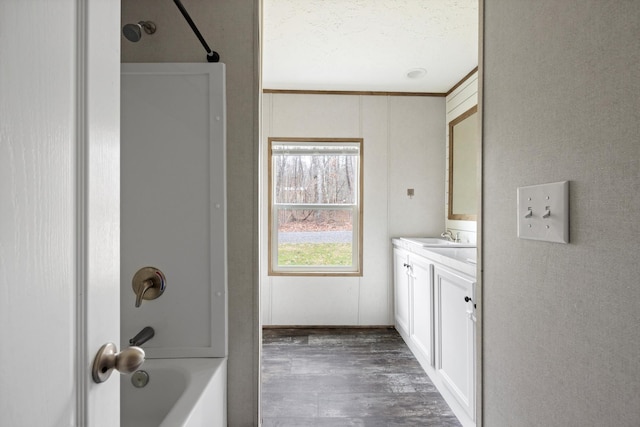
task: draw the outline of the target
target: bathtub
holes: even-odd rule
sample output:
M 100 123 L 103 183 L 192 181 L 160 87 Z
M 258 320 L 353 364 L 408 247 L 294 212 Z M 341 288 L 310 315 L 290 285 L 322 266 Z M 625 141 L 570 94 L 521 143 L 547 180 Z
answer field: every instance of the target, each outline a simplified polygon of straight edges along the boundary
M 226 427 L 226 394 L 227 358 L 182 358 L 180 359 L 147 359 L 140 369 L 148 373 L 149 379 L 147 385 L 141 388 L 134 387 L 132 383 L 132 375 L 121 377 L 121 427 L 194 427 L 198 426 Z

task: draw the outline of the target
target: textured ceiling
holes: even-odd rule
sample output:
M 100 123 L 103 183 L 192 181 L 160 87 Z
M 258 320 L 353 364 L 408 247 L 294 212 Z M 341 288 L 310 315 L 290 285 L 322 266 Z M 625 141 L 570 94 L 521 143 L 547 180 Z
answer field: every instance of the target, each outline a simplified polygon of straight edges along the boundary
M 270 89 L 445 92 L 478 65 L 478 0 L 263 0 L 263 87 Z M 426 69 L 426 76 L 416 79 L 407 78 L 407 72 L 418 68 Z

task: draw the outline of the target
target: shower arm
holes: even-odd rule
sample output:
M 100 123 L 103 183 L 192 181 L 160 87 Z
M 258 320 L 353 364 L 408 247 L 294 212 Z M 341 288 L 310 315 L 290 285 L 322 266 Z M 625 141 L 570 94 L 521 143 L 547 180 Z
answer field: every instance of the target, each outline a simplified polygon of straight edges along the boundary
M 211 50 L 198 29 L 187 11 L 182 4 L 180 0 L 174 0 L 174 2 L 193 31 L 203 46 L 207 53 L 207 62 L 219 62 L 220 57 L 218 53 Z

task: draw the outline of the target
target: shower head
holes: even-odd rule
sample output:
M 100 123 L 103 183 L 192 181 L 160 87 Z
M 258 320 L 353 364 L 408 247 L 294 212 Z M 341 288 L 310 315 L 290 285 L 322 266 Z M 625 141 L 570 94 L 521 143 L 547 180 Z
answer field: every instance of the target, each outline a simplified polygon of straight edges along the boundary
M 151 34 L 155 33 L 156 29 L 156 25 L 151 21 L 140 21 L 136 24 L 128 24 L 124 25 L 122 32 L 126 39 L 132 42 L 137 42 L 141 39 L 142 35 L 143 28 L 146 34 Z

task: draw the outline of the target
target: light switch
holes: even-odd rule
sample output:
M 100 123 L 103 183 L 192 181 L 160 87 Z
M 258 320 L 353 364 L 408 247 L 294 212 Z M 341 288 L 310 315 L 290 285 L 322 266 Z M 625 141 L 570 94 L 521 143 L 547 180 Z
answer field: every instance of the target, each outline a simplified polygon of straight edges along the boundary
M 520 187 L 517 190 L 518 238 L 528 239 L 562 243 L 569 243 L 569 181 Z

